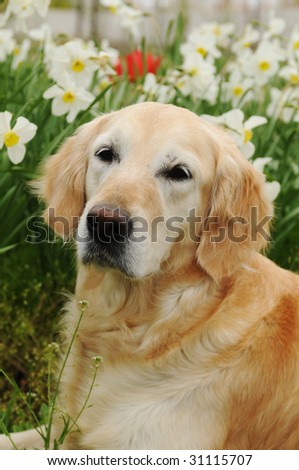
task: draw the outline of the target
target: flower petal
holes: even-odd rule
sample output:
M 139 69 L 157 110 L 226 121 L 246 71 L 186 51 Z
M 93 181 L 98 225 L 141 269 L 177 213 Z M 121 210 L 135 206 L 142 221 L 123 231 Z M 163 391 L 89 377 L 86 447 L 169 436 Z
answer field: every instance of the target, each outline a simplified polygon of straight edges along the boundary
M 19 117 L 13 129 L 13 130 L 20 138 L 20 143 L 26 143 L 33 139 L 35 135 L 37 130 L 37 126 L 33 123 L 32 123 L 27 119 L 23 117 Z
M 255 147 L 253 143 L 250 141 L 241 146 L 240 149 L 241 153 L 248 159 L 249 159 L 253 156 L 255 151 Z
M 64 92 L 59 86 L 55 85 L 53 85 L 53 86 L 46 90 L 43 94 L 43 98 L 47 99 L 51 99 L 56 97 L 57 96 L 62 96 Z
M 262 173 L 264 169 L 265 165 L 267 165 L 273 159 L 270 157 L 266 157 L 262 158 L 256 158 L 252 163 L 255 168 Z
M 69 111 L 70 105 L 69 103 L 65 103 L 60 97 L 57 97 L 53 99 L 52 104 L 51 111 L 52 109 L 52 114 L 56 116 L 60 116 L 65 114 Z
M 23 143 L 18 143 L 18 144 L 11 147 L 8 147 L 7 150 L 8 156 L 12 163 L 17 164 L 19 164 L 24 158 L 26 151 L 25 145 L 21 144 Z
M 244 112 L 237 108 L 233 109 L 222 115 L 223 121 L 226 125 L 232 129 L 239 131 L 243 131 L 243 128 Z
M 244 124 L 244 126 L 245 128 L 250 130 L 256 127 L 263 125 L 267 123 L 267 119 L 265 117 L 261 116 L 251 116 Z
M 10 131 L 11 129 L 10 123 L 11 121 L 12 115 L 10 112 L 6 111 L 2 112 L 0 112 L 0 133 L 5 133 Z
M 270 201 L 274 201 L 277 197 L 281 189 L 281 186 L 279 182 L 275 181 L 271 182 L 267 182 L 265 183 L 265 187 L 266 193 Z

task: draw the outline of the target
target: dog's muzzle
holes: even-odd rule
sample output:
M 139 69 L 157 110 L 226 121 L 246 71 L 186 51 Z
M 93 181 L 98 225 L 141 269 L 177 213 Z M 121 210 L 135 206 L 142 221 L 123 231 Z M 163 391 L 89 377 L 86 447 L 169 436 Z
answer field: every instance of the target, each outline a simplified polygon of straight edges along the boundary
M 115 268 L 129 275 L 130 271 L 128 264 L 127 254 L 130 234 L 133 232 L 133 223 L 130 219 L 130 214 L 125 210 L 119 207 L 106 204 L 93 206 L 88 213 L 86 219 L 86 225 L 88 237 L 88 241 L 85 245 L 84 253 L 82 259 L 83 263 L 88 264 L 94 264 L 103 267 Z

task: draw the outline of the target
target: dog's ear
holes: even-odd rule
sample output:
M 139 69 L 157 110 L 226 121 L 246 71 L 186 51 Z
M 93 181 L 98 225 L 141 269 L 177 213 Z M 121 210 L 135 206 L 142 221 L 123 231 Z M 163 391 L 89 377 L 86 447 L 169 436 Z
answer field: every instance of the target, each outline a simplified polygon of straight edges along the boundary
M 203 228 L 200 239 L 200 243 L 196 253 L 198 261 L 210 276 L 217 280 L 230 275 L 239 268 L 244 267 L 250 268 L 250 263 L 253 253 L 261 250 L 266 247 L 269 237 L 270 222 L 273 212 L 273 208 L 264 191 L 264 176 L 255 169 L 243 156 L 233 144 L 228 144 L 225 151 L 219 151 L 215 178 L 212 186 L 203 224 Z
M 87 162 L 87 145 L 82 138 L 85 126 L 81 127 L 76 134 L 66 140 L 57 153 L 46 160 L 41 169 L 41 179 L 32 185 L 38 194 L 45 202 L 47 207 L 44 213 L 44 219 L 54 230 L 61 237 L 66 238 L 75 230 L 80 216 L 83 210 L 85 201 L 85 178 Z

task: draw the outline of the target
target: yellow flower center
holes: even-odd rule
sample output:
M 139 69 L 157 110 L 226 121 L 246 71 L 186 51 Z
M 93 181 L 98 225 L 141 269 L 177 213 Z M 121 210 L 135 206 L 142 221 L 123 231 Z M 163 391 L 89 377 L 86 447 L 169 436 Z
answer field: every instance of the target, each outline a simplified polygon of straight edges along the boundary
M 203 47 L 200 46 L 195 50 L 205 58 L 207 54 L 207 50 Z
M 112 5 L 108 7 L 110 8 L 109 9 L 111 13 L 116 14 L 117 12 L 117 7 Z
M 13 55 L 16 56 L 20 54 L 20 48 L 19 47 L 15 47 L 12 52 Z
M 297 74 L 291 74 L 290 76 L 290 80 L 291 84 L 295 84 L 293 85 L 299 84 L 299 75 Z
M 219 25 L 216 25 L 213 29 L 214 34 L 219 37 L 221 34 L 221 29 Z
M 194 68 L 190 70 L 189 75 L 192 77 L 196 76 L 198 74 L 198 70 L 195 68 Z
M 244 143 L 246 143 L 250 141 L 251 141 L 253 135 L 252 131 L 248 129 L 244 129 Z
M 85 68 L 85 66 L 84 62 L 83 62 L 79 60 L 75 60 L 72 64 L 71 68 L 72 70 L 73 71 L 78 73 L 82 72 Z
M 11 147 L 15 145 L 19 142 L 19 137 L 15 132 L 11 131 L 10 131 L 4 134 L 4 143 L 6 146 L 7 147 Z
M 243 88 L 240 86 L 235 86 L 233 89 L 233 94 L 238 97 L 243 93 Z
M 270 67 L 270 63 L 267 61 L 261 61 L 260 63 L 259 61 L 259 66 L 260 70 L 264 71 L 263 72 L 268 70 Z
M 63 97 L 63 101 L 66 103 L 70 103 L 74 101 L 75 97 L 75 96 L 72 92 L 68 91 L 64 93 Z
M 101 91 L 107 88 L 109 84 L 110 83 L 106 80 L 102 80 L 99 85 L 99 88 Z
M 293 48 L 295 49 L 299 49 L 299 40 L 295 40 L 293 44 Z
M 243 42 L 243 47 L 248 48 L 252 47 L 251 46 L 251 43 L 249 42 L 245 42 L 244 44 Z

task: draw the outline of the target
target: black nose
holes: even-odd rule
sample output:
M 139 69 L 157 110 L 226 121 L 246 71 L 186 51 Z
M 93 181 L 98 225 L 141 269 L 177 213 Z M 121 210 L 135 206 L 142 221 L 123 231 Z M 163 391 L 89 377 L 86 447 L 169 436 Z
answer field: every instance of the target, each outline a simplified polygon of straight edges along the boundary
M 132 230 L 132 221 L 130 221 L 130 217 L 128 212 L 116 206 L 106 205 L 95 205 L 89 212 L 87 216 L 87 226 L 89 235 L 96 244 L 107 243 L 124 243 L 128 238 Z

